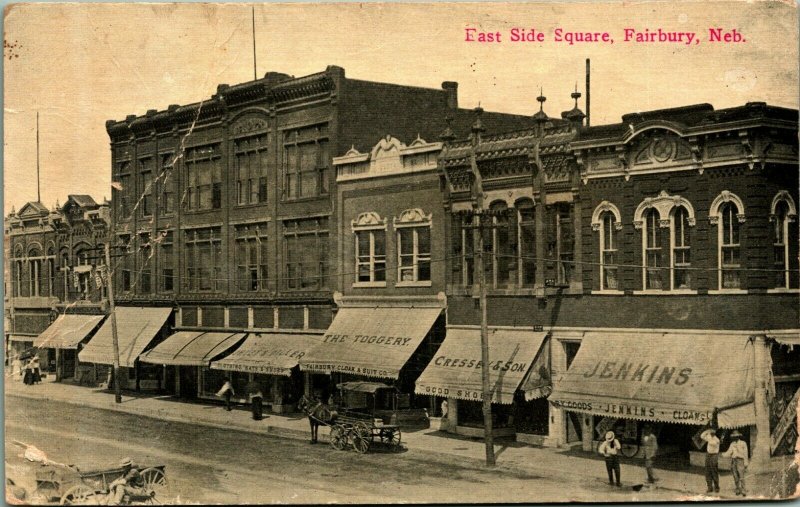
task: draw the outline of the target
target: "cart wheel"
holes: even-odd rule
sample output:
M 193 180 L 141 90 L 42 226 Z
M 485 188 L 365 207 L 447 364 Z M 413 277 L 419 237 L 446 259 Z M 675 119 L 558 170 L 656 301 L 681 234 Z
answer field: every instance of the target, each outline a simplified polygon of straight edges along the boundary
M 333 448 L 337 450 L 343 450 L 347 443 L 348 439 L 347 434 L 344 428 L 340 425 L 335 425 L 331 427 L 329 437 L 330 443 Z
M 395 452 L 399 451 L 401 448 L 401 430 L 390 430 L 381 433 L 381 441 L 388 446 Z
M 363 422 L 357 422 L 354 426 L 351 432 L 351 436 L 354 449 L 359 453 L 363 454 L 368 451 L 372 440 L 372 430 Z
M 169 486 L 164 472 L 158 468 L 145 468 L 140 474 L 142 482 L 142 487 L 145 492 L 152 494 L 147 503 L 156 504 L 163 503 L 168 496 L 169 492 Z
M 81 484 L 79 484 L 68 489 L 60 499 L 60 505 L 87 505 L 95 502 L 96 491 L 88 486 Z

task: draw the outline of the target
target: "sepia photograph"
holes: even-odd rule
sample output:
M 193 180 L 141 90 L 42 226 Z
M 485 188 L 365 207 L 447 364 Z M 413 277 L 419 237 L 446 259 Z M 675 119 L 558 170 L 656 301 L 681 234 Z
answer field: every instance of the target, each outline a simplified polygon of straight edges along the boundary
M 782 500 L 799 497 L 800 294 L 798 5 L 794 2 L 717 0 L 618 2 L 552 0 L 535 2 L 300 3 L 8 3 L 4 5 L 3 100 L 4 501 L 12 505 L 467 504 L 722 502 Z

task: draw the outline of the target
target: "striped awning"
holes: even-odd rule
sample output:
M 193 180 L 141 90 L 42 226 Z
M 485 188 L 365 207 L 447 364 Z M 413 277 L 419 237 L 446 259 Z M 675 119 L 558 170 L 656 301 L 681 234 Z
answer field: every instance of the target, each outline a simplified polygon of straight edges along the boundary
M 60 315 L 48 328 L 34 340 L 34 346 L 40 348 L 76 349 L 81 342 L 100 324 L 104 317 L 101 315 L 89 315 L 68 314 L 64 315 Z
M 568 410 L 610 417 L 699 425 L 709 424 L 715 407 L 719 410 L 717 423 L 724 428 L 740 427 L 755 424 L 754 397 L 754 346 L 747 336 L 667 333 L 586 333 L 570 368 L 554 378 L 554 390 L 549 399 L 554 406 Z
M 145 350 L 156 335 L 162 328 L 172 312 L 172 308 L 134 307 L 116 307 L 119 353 L 119 364 L 123 367 L 133 367 L 137 358 Z M 114 364 L 114 359 L 112 333 L 112 320 L 110 316 L 82 351 L 78 355 L 81 362 L 105 364 Z
M 184 366 L 208 366 L 213 359 L 222 354 L 243 340 L 246 335 L 242 333 L 179 331 L 139 357 L 140 361 L 153 364 Z

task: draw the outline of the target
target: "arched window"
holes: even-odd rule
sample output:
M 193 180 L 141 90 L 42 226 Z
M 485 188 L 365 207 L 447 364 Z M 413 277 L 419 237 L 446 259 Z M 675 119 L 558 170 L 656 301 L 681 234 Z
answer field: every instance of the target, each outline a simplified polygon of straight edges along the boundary
M 421 209 L 416 208 L 403 211 L 400 216 L 393 221 L 397 236 L 397 284 L 418 284 L 429 285 L 431 281 L 431 232 L 432 218 L 430 214 L 426 215 Z
M 725 202 L 720 206 L 719 210 L 721 218 L 719 232 L 720 245 L 719 254 L 719 280 L 721 289 L 737 289 L 741 287 L 740 270 L 741 266 L 740 255 L 740 225 L 737 216 L 739 212 L 737 205 L 733 202 Z
M 359 215 L 351 224 L 355 240 L 355 268 L 356 272 L 355 283 L 363 285 L 370 284 L 385 286 L 386 280 L 386 220 L 381 218 L 376 212 L 366 212 Z
M 659 212 L 654 207 L 646 210 L 644 214 L 643 233 L 643 285 L 645 290 L 659 290 L 663 289 L 662 268 L 663 263 L 661 258 L 662 248 L 661 234 L 659 228 L 660 223 Z
M 55 296 L 56 294 L 55 288 L 56 280 L 55 282 L 56 272 L 55 264 L 56 262 L 55 252 L 54 248 L 50 247 L 47 252 L 46 269 L 47 278 L 46 291 L 48 296 Z
M 777 289 L 788 289 L 797 288 L 799 282 L 797 274 L 797 228 L 789 225 L 796 220 L 797 214 L 794 200 L 787 191 L 781 190 L 773 199 L 770 218 L 773 223 L 773 260 L 774 278 L 773 287 Z
M 619 286 L 618 280 L 617 253 L 617 240 L 616 236 L 617 222 L 615 214 L 611 211 L 605 211 L 600 216 L 601 228 L 600 241 L 601 283 L 600 290 L 618 290 Z
M 535 210 L 533 201 L 529 199 L 520 199 L 516 204 L 518 265 L 517 270 L 519 274 L 518 281 L 520 287 L 533 287 L 535 283 L 536 273 L 535 225 Z
M 691 264 L 691 255 L 689 220 L 689 214 L 686 208 L 679 206 L 674 209 L 670 226 L 671 248 L 671 289 L 691 289 L 691 284 L 692 280 L 690 268 Z
M 18 260 L 14 262 L 14 274 L 13 295 L 16 297 L 21 297 L 23 292 L 23 278 L 24 264 L 22 260 Z

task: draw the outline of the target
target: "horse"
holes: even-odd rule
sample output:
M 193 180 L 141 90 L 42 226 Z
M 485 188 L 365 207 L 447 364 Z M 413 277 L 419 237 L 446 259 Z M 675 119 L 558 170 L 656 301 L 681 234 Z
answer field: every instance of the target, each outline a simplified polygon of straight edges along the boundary
M 316 398 L 310 397 L 303 395 L 298 402 L 298 409 L 306 414 L 309 421 L 311 432 L 311 444 L 317 443 L 318 439 L 318 429 L 321 424 L 328 424 L 335 420 L 336 416 L 336 412 L 331 410 L 328 405 Z

